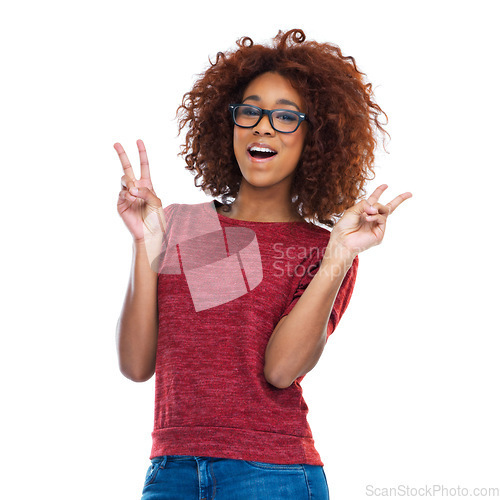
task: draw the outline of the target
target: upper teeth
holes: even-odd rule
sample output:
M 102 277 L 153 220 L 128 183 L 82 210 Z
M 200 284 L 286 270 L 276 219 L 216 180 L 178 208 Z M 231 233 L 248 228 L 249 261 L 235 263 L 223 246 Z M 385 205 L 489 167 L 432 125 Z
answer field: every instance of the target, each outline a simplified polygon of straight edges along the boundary
M 254 146 L 250 148 L 250 151 L 254 151 L 265 152 L 274 153 L 276 152 L 268 148 L 262 147 L 261 147 Z

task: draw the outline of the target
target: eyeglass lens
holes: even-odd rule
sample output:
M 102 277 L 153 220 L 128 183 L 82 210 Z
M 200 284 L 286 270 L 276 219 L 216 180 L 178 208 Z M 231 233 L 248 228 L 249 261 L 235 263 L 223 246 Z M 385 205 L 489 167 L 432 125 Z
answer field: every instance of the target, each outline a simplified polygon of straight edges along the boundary
M 285 110 L 273 110 L 271 113 L 273 126 L 276 130 L 282 132 L 291 132 L 296 129 L 299 121 L 299 116 Z M 258 122 L 262 112 L 251 106 L 241 105 L 236 107 L 234 115 L 236 124 L 245 127 L 252 127 Z

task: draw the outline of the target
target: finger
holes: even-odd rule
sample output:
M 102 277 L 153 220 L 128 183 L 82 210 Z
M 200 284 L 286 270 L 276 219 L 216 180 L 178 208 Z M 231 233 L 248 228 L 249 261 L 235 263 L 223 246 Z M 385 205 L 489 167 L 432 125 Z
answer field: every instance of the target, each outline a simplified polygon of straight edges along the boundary
M 139 139 L 137 142 L 137 144 L 139 151 L 140 161 L 141 175 L 141 179 L 149 179 L 150 181 L 150 173 L 148 159 L 145 147 L 143 141 Z
M 125 190 L 120 191 L 119 196 L 119 201 L 127 201 L 132 203 L 133 202 L 137 199 L 137 197 L 132 195 L 127 189 L 123 189 Z
M 152 193 L 150 189 L 143 187 L 138 188 L 133 186 L 130 190 L 130 194 L 138 198 L 140 198 L 146 201 L 146 203 L 152 207 L 157 208 L 161 207 L 161 201 Z
M 368 200 L 361 200 L 360 204 L 359 205 L 360 209 L 359 213 L 364 213 L 368 215 L 375 215 L 379 213 L 385 213 L 389 211 L 389 209 L 385 206 L 379 203 L 373 203 L 373 205 L 370 204 Z
M 376 222 L 381 225 L 385 224 L 387 219 L 387 217 L 383 215 L 379 214 L 375 214 L 373 215 L 365 215 L 365 219 L 369 222 Z
M 136 180 L 135 177 L 132 167 L 128 158 L 123 148 L 120 143 L 116 143 L 115 142 L 114 147 L 118 154 L 123 168 L 124 173 L 129 177 L 134 180 Z
M 376 203 L 373 205 L 379 214 L 388 215 L 389 215 L 390 211 L 390 207 L 387 206 L 380 203 Z
M 393 213 L 398 206 L 404 201 L 412 197 L 412 193 L 411 192 L 407 192 L 400 195 L 399 195 L 386 205 L 390 210 L 389 214 Z
M 129 190 L 134 187 L 135 187 L 136 180 L 132 179 L 130 179 L 127 175 L 123 175 L 121 179 L 121 182 L 122 190 Z
M 375 189 L 375 190 L 367 199 L 368 203 L 372 205 L 378 201 L 382 193 L 386 190 L 388 186 L 387 184 L 383 184 L 379 186 Z

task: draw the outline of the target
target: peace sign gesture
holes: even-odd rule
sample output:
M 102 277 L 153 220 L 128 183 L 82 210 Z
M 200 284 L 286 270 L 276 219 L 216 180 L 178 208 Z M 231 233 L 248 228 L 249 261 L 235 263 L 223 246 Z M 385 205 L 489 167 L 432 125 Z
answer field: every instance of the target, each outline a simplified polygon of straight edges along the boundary
M 342 245 L 349 253 L 353 257 L 365 250 L 373 246 L 381 243 L 384 236 L 387 219 L 403 201 L 412 197 L 412 192 L 407 192 L 399 195 L 390 202 L 385 205 L 378 202 L 381 195 L 388 186 L 386 183 L 374 189 L 376 190 L 366 199 L 362 200 L 348 209 L 334 227 L 331 233 L 329 245 Z
M 166 226 L 164 213 L 161 200 L 156 195 L 151 182 L 148 159 L 143 141 L 138 139 L 137 144 L 139 150 L 141 174 L 140 179 L 137 180 L 129 160 L 123 148 L 120 143 L 115 143 L 114 147 L 118 154 L 123 168 L 124 174 L 121 179 L 121 190 L 118 197 L 117 210 L 131 233 L 135 241 L 143 241 L 148 237 L 160 230 L 164 232 Z

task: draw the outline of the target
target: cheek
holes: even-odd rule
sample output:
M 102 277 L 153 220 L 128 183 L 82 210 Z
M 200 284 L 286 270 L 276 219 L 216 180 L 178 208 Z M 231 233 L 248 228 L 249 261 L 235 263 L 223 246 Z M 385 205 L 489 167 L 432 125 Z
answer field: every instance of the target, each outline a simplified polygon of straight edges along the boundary
M 287 141 L 285 144 L 288 150 L 292 152 L 297 155 L 300 155 L 303 149 L 303 148 L 305 141 L 305 135 L 303 134 L 299 134 L 301 135 L 290 137 L 286 137 Z
M 244 139 L 242 136 L 241 130 L 243 130 L 244 129 L 239 129 L 235 127 L 233 131 L 233 149 L 236 151 L 241 148 L 244 143 Z
M 244 129 L 239 128 L 235 127 L 233 133 L 233 151 L 237 161 L 239 163 L 245 159 L 246 153 L 246 147 L 247 141 L 242 131 L 244 132 Z

